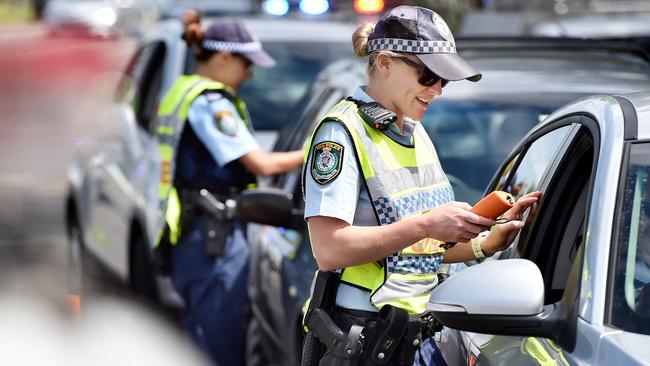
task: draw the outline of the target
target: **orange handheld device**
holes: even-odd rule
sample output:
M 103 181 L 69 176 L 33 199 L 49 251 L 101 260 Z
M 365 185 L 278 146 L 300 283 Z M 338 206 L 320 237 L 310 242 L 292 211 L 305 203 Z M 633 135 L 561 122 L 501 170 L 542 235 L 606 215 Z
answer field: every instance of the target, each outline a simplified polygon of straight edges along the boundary
M 503 191 L 493 191 L 473 206 L 470 211 L 478 215 L 496 220 L 501 215 L 514 206 L 515 201 L 511 194 Z M 457 244 L 454 242 L 447 242 L 439 246 L 445 249 L 450 249 Z
M 515 201 L 511 194 L 503 191 L 493 191 L 474 205 L 470 211 L 476 214 L 487 218 L 496 219 L 508 210 L 514 205 Z

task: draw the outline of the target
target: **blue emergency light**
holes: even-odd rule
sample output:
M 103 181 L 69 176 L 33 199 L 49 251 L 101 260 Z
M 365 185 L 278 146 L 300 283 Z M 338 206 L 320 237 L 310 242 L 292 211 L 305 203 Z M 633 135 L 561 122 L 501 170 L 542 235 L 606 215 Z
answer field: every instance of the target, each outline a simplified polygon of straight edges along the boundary
M 288 0 L 265 0 L 262 5 L 264 11 L 269 14 L 273 15 L 280 16 L 287 14 L 289 10 L 290 6 Z
M 301 11 L 307 14 L 313 15 L 317 15 L 322 14 L 328 11 L 329 7 L 329 2 L 326 0 L 300 0 L 299 7 Z

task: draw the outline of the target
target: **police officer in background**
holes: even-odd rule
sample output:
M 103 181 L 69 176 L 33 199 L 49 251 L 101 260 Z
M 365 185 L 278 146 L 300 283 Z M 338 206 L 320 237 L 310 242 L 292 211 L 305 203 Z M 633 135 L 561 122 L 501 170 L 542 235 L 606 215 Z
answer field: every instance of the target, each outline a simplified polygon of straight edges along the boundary
M 245 333 L 245 312 L 247 308 L 247 282 L 249 255 L 243 224 L 230 218 L 221 204 L 256 183 L 256 176 L 267 176 L 289 171 L 302 166 L 303 151 L 268 153 L 261 150 L 253 136 L 252 126 L 245 104 L 237 95 L 237 88 L 252 75 L 252 64 L 266 68 L 275 66 L 275 61 L 263 51 L 262 46 L 240 21 L 233 19 L 221 19 L 214 21 L 206 30 L 201 26 L 198 12 L 190 11 L 184 15 L 184 40 L 194 49 L 198 67 L 197 74 L 181 76 L 167 93 L 160 105 L 158 133 L 162 158 L 160 193 L 168 230 L 162 239 L 171 242 L 172 283 L 186 304 L 182 315 L 183 324 L 193 339 L 219 365 L 239 365 L 242 361 Z
M 352 36 L 356 55 L 369 57 L 369 84 L 359 88 L 354 95 L 333 107 L 315 129 L 306 156 L 304 178 L 305 211 L 314 255 L 319 266 L 304 323 L 309 330 L 303 351 L 303 365 L 364 365 L 368 364 L 413 365 L 445 364 L 432 339 L 434 321 L 425 309 L 431 292 L 438 282 L 437 270 L 441 264 L 465 261 L 489 256 L 509 245 L 523 224 L 519 219 L 524 211 L 538 200 L 539 192 L 524 196 L 503 216 L 510 221 L 494 227 L 491 233 L 485 230 L 496 222 L 470 212 L 468 204 L 455 202 L 452 187 L 442 169 L 432 142 L 419 122 L 434 98 L 442 94 L 442 88 L 450 81 L 464 80 L 479 81 L 481 74 L 456 54 L 454 39 L 445 21 L 433 11 L 421 7 L 399 6 L 385 13 L 375 25 L 361 25 Z M 318 354 L 317 345 L 323 343 L 327 348 L 323 355 Z M 447 247 L 444 242 L 458 242 L 454 247 Z

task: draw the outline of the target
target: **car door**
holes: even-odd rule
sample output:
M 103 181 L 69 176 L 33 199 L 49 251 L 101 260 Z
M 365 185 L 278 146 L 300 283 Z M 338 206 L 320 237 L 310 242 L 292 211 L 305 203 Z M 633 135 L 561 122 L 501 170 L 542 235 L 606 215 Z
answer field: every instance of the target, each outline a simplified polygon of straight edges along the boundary
M 124 277 L 128 275 L 129 252 L 128 247 L 130 230 L 134 219 L 144 220 L 146 207 L 155 205 L 157 181 L 157 148 L 150 126 L 155 116 L 160 85 L 164 52 L 164 43 L 154 42 L 145 45 L 138 50 L 127 68 L 125 77 L 119 82 L 110 114 L 111 128 L 103 138 L 101 151 L 93 157 L 94 163 L 90 172 L 92 191 L 90 206 L 90 234 L 97 245 L 93 249 L 103 261 Z
M 581 247 L 584 237 L 590 191 L 595 171 L 595 152 L 598 136 L 594 120 L 585 116 L 571 116 L 561 118 L 528 136 L 513 153 L 494 178 L 488 190 L 506 190 L 518 198 L 528 193 L 539 190 L 543 192 L 543 197 L 535 211 L 531 211 L 524 217 L 525 225 L 511 247 L 489 259 L 524 258 L 531 260 L 540 268 L 545 284 L 545 304 L 560 304 L 571 307 L 577 303 L 576 290 L 579 286 L 579 277 L 575 273 L 582 261 Z M 566 364 L 571 355 L 548 339 L 531 337 L 497 336 L 445 329 L 438 340 L 444 355 L 450 364 L 515 365 Z M 569 313 L 570 321 L 577 322 L 577 315 Z M 575 333 L 565 335 L 575 338 Z
M 305 225 L 302 230 L 254 224 L 249 224 L 249 239 L 251 243 L 251 268 L 249 286 L 252 312 L 266 336 L 262 351 L 266 362 L 282 365 L 298 363 L 301 343 L 302 306 L 309 295 L 311 275 L 317 268 L 311 252 L 311 248 Z M 285 151 L 302 149 L 315 125 L 331 107 L 345 96 L 343 89 L 315 86 L 303 99 L 292 115 L 298 120 L 292 123 L 290 128 L 282 129 L 274 151 Z M 302 194 L 301 171 L 298 170 L 266 180 L 264 185 L 280 189 L 292 195 L 296 212 L 304 209 Z

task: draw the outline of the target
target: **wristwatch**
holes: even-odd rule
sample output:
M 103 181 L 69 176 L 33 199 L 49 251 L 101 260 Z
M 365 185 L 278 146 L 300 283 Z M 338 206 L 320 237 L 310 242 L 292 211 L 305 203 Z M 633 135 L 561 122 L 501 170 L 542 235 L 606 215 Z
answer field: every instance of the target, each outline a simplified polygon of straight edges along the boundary
M 486 257 L 486 256 L 481 247 L 481 245 L 480 236 L 471 240 L 471 246 L 474 257 L 478 260 L 478 259 L 482 259 Z

